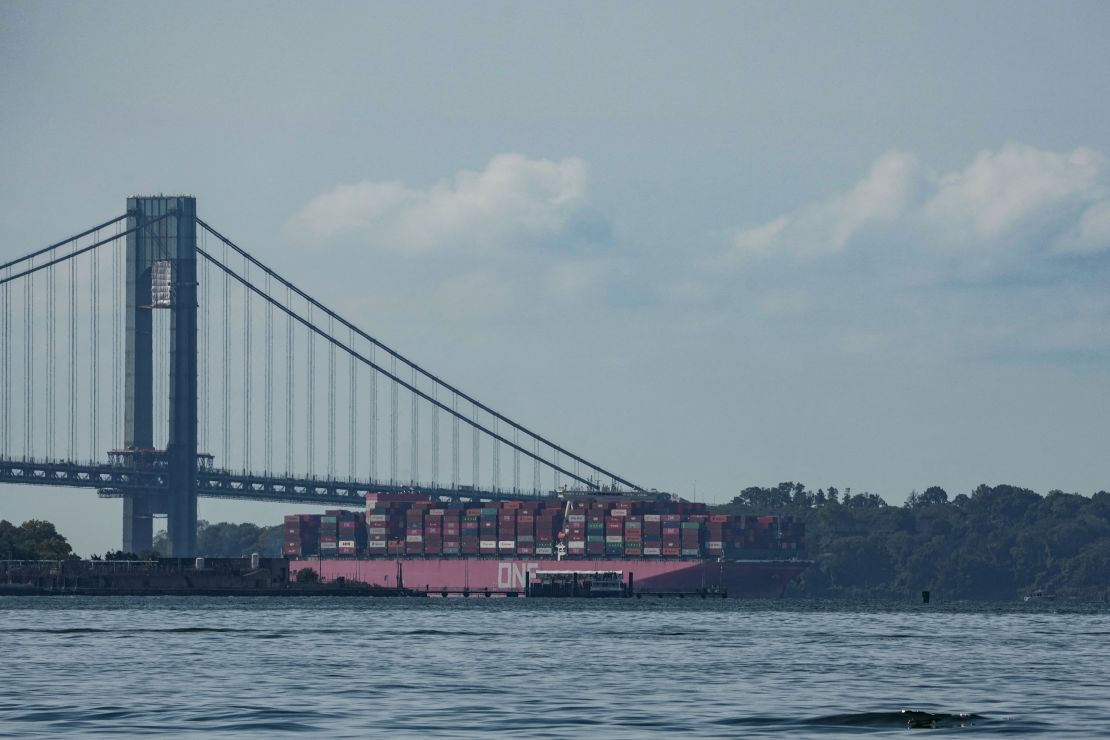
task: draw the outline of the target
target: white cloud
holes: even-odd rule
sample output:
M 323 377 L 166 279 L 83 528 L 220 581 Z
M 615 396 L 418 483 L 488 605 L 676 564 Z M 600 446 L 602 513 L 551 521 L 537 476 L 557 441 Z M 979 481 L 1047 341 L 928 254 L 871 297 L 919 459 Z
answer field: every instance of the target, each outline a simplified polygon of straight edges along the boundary
M 313 198 L 294 218 L 289 227 L 297 237 L 311 241 L 325 241 L 344 234 L 362 234 L 373 248 L 423 252 L 465 248 L 480 251 L 494 251 L 515 245 L 576 238 L 575 227 L 590 220 L 587 168 L 583 161 L 574 157 L 558 161 L 531 159 L 518 154 L 501 154 L 494 157 L 482 171 L 463 171 L 428 188 L 415 188 L 396 182 L 365 181 L 341 186 Z
M 987 239 L 997 237 L 1029 218 L 1046 211 L 1090 198 L 1095 195 L 1105 168 L 1104 158 L 1092 150 L 1080 148 L 1070 153 L 1043 151 L 1027 145 L 1012 143 L 995 152 L 982 152 L 965 169 L 941 176 L 935 193 L 924 206 L 924 212 L 933 222 L 972 232 L 972 236 Z
M 1057 244 L 1058 250 L 1063 252 L 1090 253 L 1104 250 L 1110 247 L 1110 198 L 1091 205 L 1083 213 L 1076 227 L 1062 237 Z
M 803 259 L 838 253 L 861 241 L 867 228 L 884 223 L 897 233 L 898 243 L 945 246 L 988 253 L 992 248 L 1012 251 L 1033 246 L 1049 251 L 1092 252 L 1110 248 L 1110 190 L 1106 157 L 1084 147 L 1063 153 L 1040 150 L 1024 144 L 1009 143 L 997 151 L 981 151 L 966 168 L 932 177 L 911 153 L 893 152 L 880 157 L 861 180 L 847 190 L 735 234 L 730 249 L 711 263 L 715 267 L 733 267 L 754 260 L 781 257 Z
M 741 263 L 750 259 L 776 254 L 797 257 L 809 257 L 841 251 L 852 238 L 871 224 L 889 222 L 902 215 L 910 201 L 920 169 L 917 160 L 913 155 L 901 152 L 891 152 L 877 159 L 864 178 L 848 190 L 760 225 L 740 231 L 734 236 L 732 248 L 719 263 L 725 265 Z

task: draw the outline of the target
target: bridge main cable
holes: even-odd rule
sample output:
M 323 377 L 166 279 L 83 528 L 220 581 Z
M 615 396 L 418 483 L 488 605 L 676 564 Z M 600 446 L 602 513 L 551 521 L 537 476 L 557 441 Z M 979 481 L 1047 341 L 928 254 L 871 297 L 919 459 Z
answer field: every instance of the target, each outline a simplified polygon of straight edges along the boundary
M 259 261 L 198 217 L 196 221 L 206 230 L 306 301 L 375 346 L 382 349 L 425 377 L 499 420 L 504 422 L 557 452 L 603 475 L 636 491 L 642 492 L 643 488 L 571 452 L 503 415 L 428 371 L 368 334 L 303 291 Z M 510 446 L 551 467 L 556 468 L 550 462 L 498 436 Z M 593 482 L 584 480 L 568 472 L 573 478 L 596 488 Z M 450 409 L 436 401 L 435 405 L 455 415 Z M 389 373 L 372 364 L 371 366 L 392 377 Z M 408 389 L 408 384 L 398 380 Z M 478 425 L 463 418 L 473 426 Z
M 144 223 L 75 250 L 62 256 L 0 279 L 0 285 L 28 276 L 55 265 L 75 258 L 99 247 L 150 226 L 166 218 L 177 215 L 175 210 Z M 17 264 L 59 246 L 54 245 L 8 263 L 4 266 Z M 117 219 L 107 223 L 116 223 Z M 71 240 L 58 244 L 66 244 Z
M 238 274 L 198 246 L 196 249 L 199 254 L 250 290 L 303 325 L 311 332 L 319 335 L 334 346 L 344 350 L 368 366 L 389 378 L 395 383 L 453 416 L 459 414 L 445 404 L 406 381 L 393 372 L 384 368 L 321 329 L 313 323 L 289 309 Z M 474 420 L 463 418 L 468 424 L 500 442 L 592 488 L 597 488 L 596 483 L 548 461 Z
M 116 217 L 68 238 L 6 263 L 0 265 L 0 271 L 17 264 L 31 259 L 54 250 L 60 247 L 87 236 L 127 218 L 127 214 Z M 116 238 L 121 235 L 116 235 Z

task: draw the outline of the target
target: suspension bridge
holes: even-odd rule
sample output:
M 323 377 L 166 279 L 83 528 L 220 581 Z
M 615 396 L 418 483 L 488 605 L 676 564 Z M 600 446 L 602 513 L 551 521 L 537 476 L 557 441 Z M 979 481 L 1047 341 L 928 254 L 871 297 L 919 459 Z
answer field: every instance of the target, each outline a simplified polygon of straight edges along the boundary
M 152 548 L 155 518 L 165 517 L 170 556 L 195 555 L 198 497 L 360 506 L 368 493 L 420 490 L 443 499 L 480 500 L 554 495 L 564 489 L 640 496 L 644 489 L 507 417 L 389 347 L 282 277 L 196 215 L 196 198 L 184 196 L 129 197 L 125 213 L 44 248 L 0 264 L 0 483 L 96 489 L 101 497 L 122 499 L 123 550 L 138 553 Z

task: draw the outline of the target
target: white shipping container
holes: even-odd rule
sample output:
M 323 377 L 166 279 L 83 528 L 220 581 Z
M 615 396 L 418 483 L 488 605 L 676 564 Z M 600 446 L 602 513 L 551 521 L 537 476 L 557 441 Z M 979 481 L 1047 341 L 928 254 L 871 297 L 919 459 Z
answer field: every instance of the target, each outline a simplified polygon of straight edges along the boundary
M 607 535 L 605 541 L 610 544 L 619 544 L 623 543 L 623 537 L 619 535 Z
M 368 543 L 370 549 L 382 549 L 386 548 L 386 541 L 384 540 L 376 541 L 378 540 L 373 540 Z
M 329 549 L 337 549 L 337 542 L 320 542 L 320 550 Z
M 571 514 L 566 516 L 566 520 L 569 522 L 576 522 L 581 523 L 585 522 L 586 517 L 582 514 Z
M 368 534 L 372 536 L 384 536 L 388 533 L 386 527 L 368 527 Z
M 387 514 L 372 514 L 368 516 L 368 521 L 375 522 L 384 522 L 388 521 Z
M 707 549 L 719 550 L 723 549 L 723 543 L 718 541 L 707 541 Z
M 431 509 L 427 511 L 428 515 L 437 516 L 443 516 L 447 510 L 441 508 L 439 509 Z
M 580 540 L 570 540 L 568 543 L 568 548 L 572 550 L 577 549 L 585 549 L 585 542 Z
M 657 547 L 645 547 L 643 550 L 643 554 L 646 556 L 659 556 L 661 553 L 661 549 Z
M 497 545 L 499 549 L 511 549 L 516 547 L 515 541 L 511 540 L 502 540 L 498 541 Z
M 681 555 L 686 556 L 696 556 L 700 555 L 700 550 L 696 548 L 683 548 L 681 551 Z
M 489 540 L 483 540 L 479 542 L 480 548 L 496 548 L 498 542 Z
M 356 545 L 354 540 L 340 540 L 337 545 L 341 548 L 354 548 Z
M 407 543 L 423 543 L 423 535 L 408 535 L 406 539 Z
M 628 517 L 628 511 L 624 509 L 614 509 L 609 512 L 609 515 L 613 517 Z
M 545 555 L 549 556 L 553 554 L 553 549 L 550 547 L 535 547 L 535 555 Z
M 660 515 L 656 514 L 645 514 L 643 517 L 643 521 L 648 522 L 660 522 Z

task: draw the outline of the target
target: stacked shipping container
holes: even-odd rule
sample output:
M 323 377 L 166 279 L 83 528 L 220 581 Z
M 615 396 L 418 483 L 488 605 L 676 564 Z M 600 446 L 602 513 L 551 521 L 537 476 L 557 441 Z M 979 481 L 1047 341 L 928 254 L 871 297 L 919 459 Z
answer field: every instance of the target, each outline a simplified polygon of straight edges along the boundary
M 708 514 L 704 504 L 662 501 L 582 499 L 568 501 L 509 501 L 477 505 L 437 503 L 422 494 L 368 495 L 365 513 L 331 509 L 323 515 L 289 515 L 284 520 L 283 554 L 292 557 L 366 557 L 411 556 L 434 558 L 477 557 L 555 557 L 562 549 L 564 558 L 623 558 L 698 558 L 793 557 L 804 549 L 805 525 L 789 517 Z

